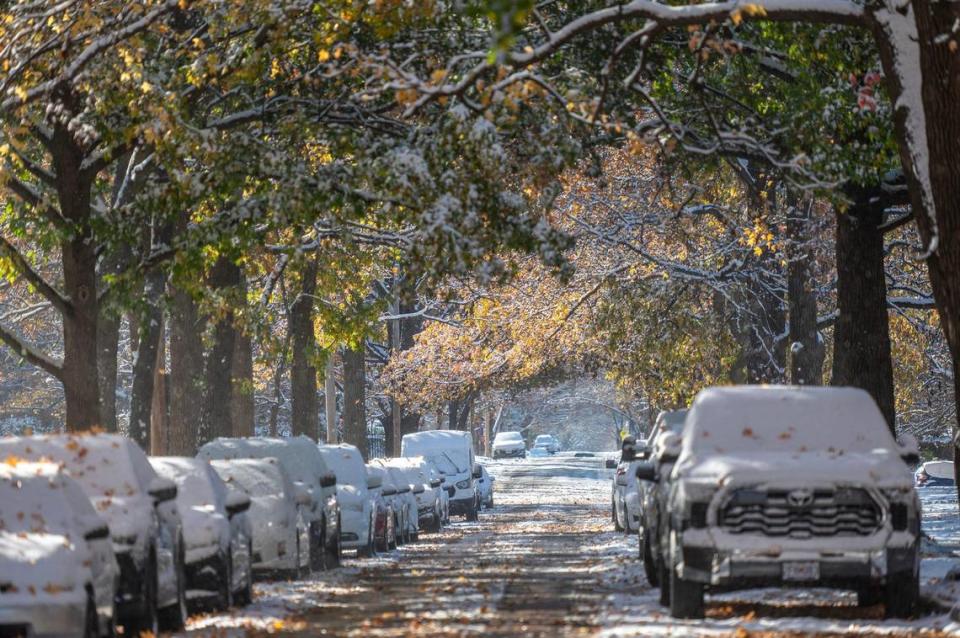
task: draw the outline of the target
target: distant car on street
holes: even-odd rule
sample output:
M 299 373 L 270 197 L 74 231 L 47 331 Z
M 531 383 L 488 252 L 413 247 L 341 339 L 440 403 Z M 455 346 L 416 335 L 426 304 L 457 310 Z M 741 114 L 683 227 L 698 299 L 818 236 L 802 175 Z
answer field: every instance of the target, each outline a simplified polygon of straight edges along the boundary
M 556 454 L 560 448 L 559 442 L 553 435 L 547 434 L 542 434 L 535 438 L 533 447 L 536 448 L 540 447 L 546 449 L 549 454 Z
M 10 457 L 36 461 L 49 461 L 59 464 L 80 486 L 100 515 L 107 521 L 120 571 L 116 615 L 126 635 L 138 635 L 142 632 L 158 633 L 161 627 L 179 631 L 188 617 L 184 568 L 185 554 L 181 522 L 176 506 L 177 486 L 172 480 L 159 476 L 140 447 L 132 440 L 116 434 L 91 434 L 40 435 L 17 437 L 0 437 L 0 459 Z
M 150 457 L 150 463 L 159 475 L 174 481 L 178 488 L 176 503 L 182 520 L 185 552 L 185 570 L 189 604 L 194 607 L 212 602 L 217 609 L 226 609 L 234 605 L 248 605 L 252 600 L 252 528 L 244 513 L 249 509 L 252 500 L 242 491 L 229 488 L 207 461 L 188 457 Z
M 635 462 L 647 459 L 649 451 L 645 440 L 638 440 L 632 436 L 626 436 L 622 443 L 621 458 L 618 464 L 613 478 L 612 493 L 612 505 L 614 526 L 616 530 L 631 533 L 638 532 L 640 521 L 640 494 L 634 468 Z
M 910 466 L 918 461 L 916 441 L 909 436 L 896 441 L 871 396 L 861 389 L 836 387 L 734 386 L 701 390 L 686 417 L 680 453 L 671 473 L 667 519 L 660 524 L 665 571 L 659 585 L 668 589 L 670 614 L 679 618 L 702 618 L 705 591 L 791 586 L 854 589 L 863 607 L 883 602 L 888 617 L 909 617 L 919 602 L 920 507 Z M 659 480 L 653 463 L 640 463 L 636 475 L 642 480 Z
M 484 466 L 480 464 L 481 477 L 477 480 L 479 487 L 482 506 L 486 509 L 491 509 L 494 505 L 494 498 L 493 494 L 494 478 L 488 472 Z
M 954 462 L 945 460 L 937 460 L 924 463 L 915 473 L 915 479 L 917 487 L 936 486 L 955 486 Z
M 80 486 L 54 463 L 22 462 L 11 456 L 7 462 L 0 461 L 0 635 L 81 637 L 114 636 L 114 611 L 119 573 L 107 523 L 97 512 Z
M 246 515 L 252 529 L 252 568 L 256 578 L 297 578 L 309 572 L 309 525 L 312 497 L 305 487 L 295 485 L 280 462 L 275 458 L 217 460 L 210 461 L 212 467 L 229 487 L 242 491 L 250 498 L 251 503 Z
M 433 430 L 403 435 L 401 453 L 403 457 L 422 456 L 431 463 L 443 474 L 449 497 L 449 515 L 462 515 L 469 521 L 477 520 L 480 504 L 479 490 L 476 481 L 480 473 L 479 466 L 476 462 L 471 433 L 467 432 L 448 430 Z
M 523 437 L 521 433 L 516 431 L 498 432 L 492 442 L 493 458 L 525 458 L 527 453 L 526 445 Z

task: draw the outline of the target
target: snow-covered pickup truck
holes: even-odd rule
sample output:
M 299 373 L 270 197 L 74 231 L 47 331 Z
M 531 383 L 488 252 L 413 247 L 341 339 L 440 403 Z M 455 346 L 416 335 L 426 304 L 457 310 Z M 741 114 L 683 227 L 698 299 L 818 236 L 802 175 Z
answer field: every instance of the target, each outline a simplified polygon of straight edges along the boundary
M 674 617 L 695 618 L 704 616 L 704 592 L 771 586 L 832 587 L 857 590 L 861 605 L 885 602 L 887 616 L 904 617 L 913 613 L 918 597 L 920 507 L 908 464 L 917 463 L 916 441 L 895 442 L 880 411 L 867 392 L 849 388 L 758 386 L 711 388 L 698 394 L 686 419 L 679 458 L 671 471 L 667 520 L 660 526 L 668 579 L 670 612 Z M 656 481 L 654 466 L 638 465 L 637 478 Z

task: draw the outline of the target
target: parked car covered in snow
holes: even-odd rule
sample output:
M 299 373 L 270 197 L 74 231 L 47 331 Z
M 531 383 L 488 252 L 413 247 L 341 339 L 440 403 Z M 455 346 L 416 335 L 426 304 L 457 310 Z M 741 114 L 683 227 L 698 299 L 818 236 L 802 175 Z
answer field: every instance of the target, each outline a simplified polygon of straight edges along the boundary
M 494 506 L 493 487 L 494 479 L 482 464 L 478 464 L 480 469 L 481 476 L 477 480 L 481 503 L 484 508 L 489 509 Z
M 924 463 L 915 473 L 916 484 L 918 487 L 927 486 L 955 486 L 954 462 L 945 460 L 937 460 Z
M 366 465 L 368 490 L 374 504 L 374 539 L 376 550 L 380 552 L 385 552 L 397 547 L 397 531 L 399 524 L 394 508 L 397 495 L 396 489 L 389 480 L 386 470 L 378 466 Z
M 393 495 L 399 526 L 397 530 L 399 545 L 416 540 L 419 532 L 418 506 L 411 477 L 404 468 L 392 463 L 392 459 L 374 459 L 371 463 L 382 468 L 388 475 L 390 484 L 395 492 Z M 391 489 L 384 482 L 383 493 L 387 494 Z
M 433 430 L 403 435 L 400 454 L 405 457 L 422 456 L 435 466 L 444 476 L 449 496 L 449 514 L 454 515 L 463 515 L 468 520 L 477 520 L 480 504 L 479 490 L 476 481 L 480 473 L 479 465 L 476 464 L 471 433 L 467 432 L 448 430 Z M 450 486 L 454 490 L 450 494 Z
M 616 467 L 612 483 L 612 513 L 615 530 L 633 533 L 639 529 L 640 519 L 640 495 L 635 474 L 635 463 L 648 457 L 649 451 L 645 440 L 638 440 L 632 436 L 627 436 L 622 440 L 621 458 Z
M 180 519 L 175 502 L 177 487 L 173 481 L 159 476 L 152 467 L 143 451 L 131 440 L 116 434 L 89 434 L 47 435 L 0 438 L 0 458 L 11 456 L 35 461 L 48 460 L 62 465 L 65 470 L 81 487 L 96 509 L 108 524 L 120 572 L 116 614 L 127 635 L 136 635 L 144 631 L 158 632 L 161 626 L 172 630 L 182 628 L 187 616 L 184 568 L 184 549 Z
M 559 441 L 553 435 L 547 434 L 542 434 L 535 438 L 533 447 L 546 449 L 547 452 L 551 454 L 555 454 L 560 450 Z
M 647 459 L 652 464 L 657 481 L 637 480 L 640 519 L 638 527 L 639 556 L 643 563 L 648 581 L 656 587 L 665 576 L 665 564 L 662 560 L 660 525 L 666 518 L 670 474 L 680 452 L 683 431 L 687 410 L 660 411 L 648 440 L 649 453 Z M 660 589 L 661 604 L 667 604 L 669 589 L 664 587 Z M 633 464 L 631 471 L 636 475 L 638 464 Z
M 340 532 L 340 510 L 336 494 L 336 475 L 328 466 L 314 441 L 303 435 L 297 437 L 287 438 L 256 437 L 246 438 L 218 438 L 201 447 L 197 456 L 208 460 L 226 460 L 238 458 L 277 458 L 292 480 L 306 489 L 311 497 L 311 504 L 306 516 L 309 526 L 309 542 L 307 550 L 311 570 L 329 569 L 339 565 L 341 553 Z
M 211 465 L 227 486 L 244 492 L 250 499 L 250 506 L 246 514 L 252 530 L 252 568 L 256 577 L 291 576 L 295 578 L 309 571 L 309 514 L 313 498 L 305 487 L 295 486 L 281 463 L 275 457 L 259 459 L 212 460 Z
M 113 616 L 119 570 L 116 563 L 107 523 L 96 511 L 81 487 L 55 464 L 22 462 L 11 456 L 9 461 L 0 463 L 0 635 L 48 636 L 93 638 L 113 635 Z
M 910 466 L 917 461 L 916 441 L 897 443 L 872 398 L 861 389 L 826 387 L 742 386 L 701 390 L 687 415 L 680 455 L 672 471 L 669 499 L 669 520 L 662 526 L 667 564 L 670 612 L 674 617 L 703 617 L 705 591 L 774 586 L 834 587 L 857 590 L 862 605 L 884 601 L 888 617 L 910 616 L 918 603 L 920 511 Z M 656 480 L 651 464 L 640 464 L 637 477 Z
M 405 457 L 401 459 L 393 459 L 394 463 L 402 464 L 407 469 L 415 487 L 414 491 L 417 501 L 419 526 L 421 530 L 435 533 L 440 531 L 447 517 L 449 498 L 447 491 L 443 487 L 443 479 L 423 457 Z
M 329 467 L 337 475 L 337 494 L 341 517 L 341 544 L 344 549 L 356 549 L 359 556 L 370 557 L 375 551 L 373 536 L 374 520 L 373 500 L 368 491 L 366 466 L 358 449 L 354 446 L 346 444 L 318 446 L 321 454 Z
M 151 464 L 159 475 L 174 481 L 178 488 L 176 501 L 183 525 L 186 582 L 189 602 L 194 605 L 212 601 L 218 609 L 225 609 L 234 604 L 245 605 L 252 601 L 252 536 L 251 525 L 244 514 L 252 502 L 242 490 L 229 489 L 207 461 L 188 457 L 150 457 Z
M 492 443 L 492 453 L 494 459 L 501 458 L 525 458 L 527 453 L 525 441 L 521 433 L 514 431 L 500 432 L 496 434 Z

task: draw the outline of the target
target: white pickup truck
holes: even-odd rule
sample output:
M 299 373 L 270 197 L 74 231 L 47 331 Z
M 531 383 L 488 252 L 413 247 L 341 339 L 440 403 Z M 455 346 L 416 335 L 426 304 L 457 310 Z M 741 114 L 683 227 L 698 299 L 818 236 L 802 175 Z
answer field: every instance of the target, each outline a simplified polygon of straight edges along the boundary
M 911 616 L 918 602 L 920 510 L 910 466 L 917 462 L 916 440 L 895 441 L 876 404 L 864 390 L 846 388 L 764 386 L 710 388 L 698 394 L 686 418 L 680 454 L 670 474 L 667 521 L 660 525 L 667 571 L 669 606 L 673 617 L 695 618 L 704 616 L 704 591 L 715 592 L 769 586 L 831 587 L 856 590 L 862 606 L 883 602 L 889 617 Z M 659 480 L 652 463 L 638 465 L 637 478 Z

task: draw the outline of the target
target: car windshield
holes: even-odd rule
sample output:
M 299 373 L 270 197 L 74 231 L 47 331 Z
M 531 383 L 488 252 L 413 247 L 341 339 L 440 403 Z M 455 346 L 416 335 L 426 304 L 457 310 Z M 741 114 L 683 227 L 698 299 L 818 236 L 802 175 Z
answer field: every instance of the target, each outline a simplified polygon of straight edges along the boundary
M 495 441 L 506 442 L 522 442 L 523 439 L 521 433 L 517 432 L 504 432 L 496 434 Z
M 222 489 L 222 484 L 215 484 L 204 461 L 189 458 L 153 457 L 151 463 L 160 475 L 176 482 L 178 489 L 177 501 L 186 505 L 195 507 L 211 506 L 222 507 L 225 502 L 225 493 Z
M 830 453 L 871 452 L 879 448 L 894 449 L 895 443 L 877 406 L 866 392 L 844 388 L 774 388 L 741 386 L 736 388 L 718 388 L 701 392 L 689 414 L 683 434 L 683 450 L 693 453 L 753 453 L 825 451 Z
M 141 493 L 141 484 L 133 465 L 133 451 L 139 452 L 145 467 L 142 472 L 144 481 L 149 482 L 149 475 L 153 473 L 145 457 L 133 443 L 118 436 L 109 435 L 56 436 L 21 437 L 0 439 L 0 457 L 11 455 L 33 461 L 48 460 L 62 465 L 72 478 L 80 484 L 88 495 L 112 498 L 121 497 L 133 497 Z
M 73 521 L 73 510 L 69 504 L 62 477 L 47 472 L 37 475 L 31 468 L 42 467 L 36 464 L 23 464 L 21 471 L 0 470 L 0 534 L 8 533 L 63 534 L 70 532 L 74 526 Z
M 282 494 L 284 490 L 284 484 L 282 472 L 274 459 L 265 459 L 261 460 L 235 460 L 231 461 L 215 460 L 210 463 L 223 481 L 228 485 L 242 491 L 251 497 L 264 497 Z
M 320 446 L 320 451 L 331 470 L 335 473 L 339 484 L 345 484 L 366 488 L 366 472 L 362 459 L 357 451 L 343 446 Z

